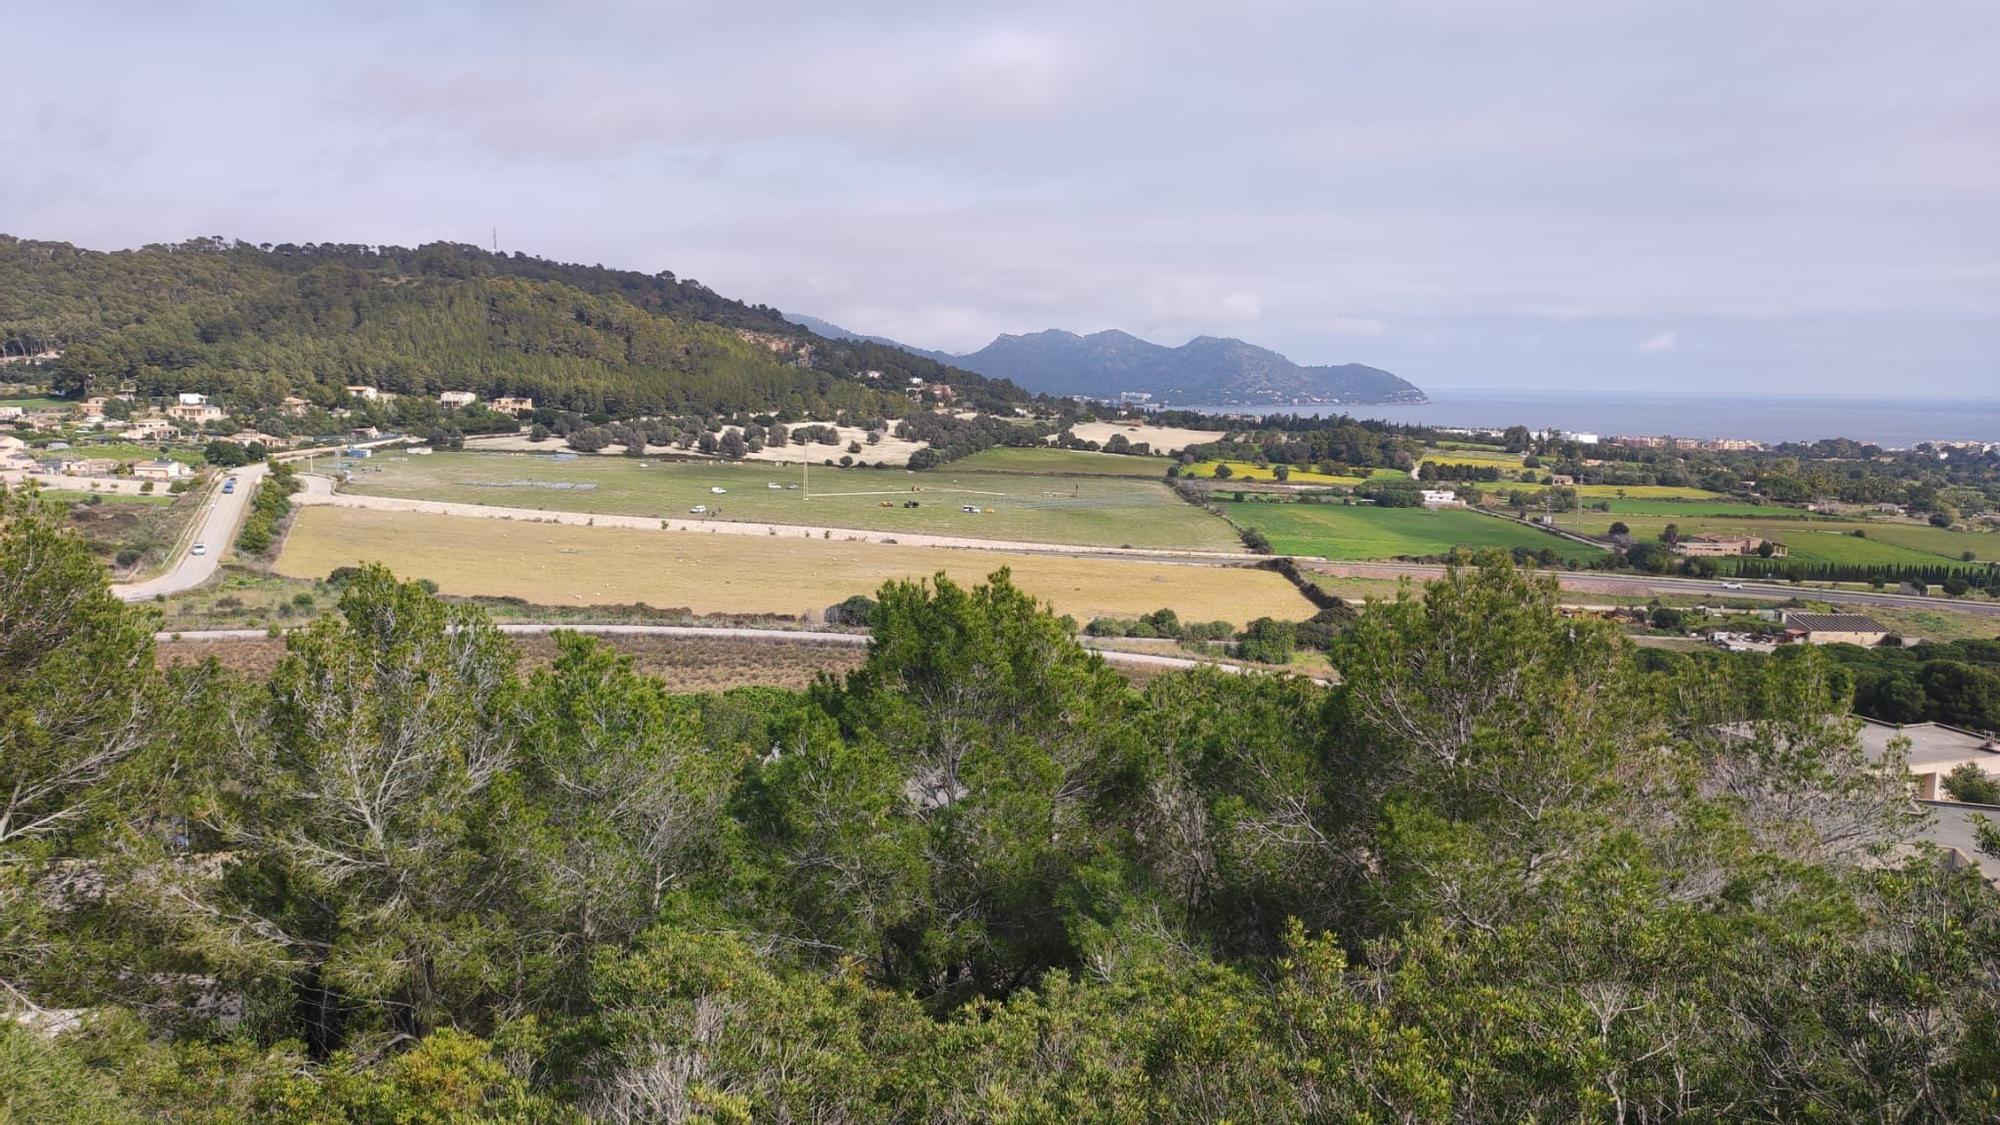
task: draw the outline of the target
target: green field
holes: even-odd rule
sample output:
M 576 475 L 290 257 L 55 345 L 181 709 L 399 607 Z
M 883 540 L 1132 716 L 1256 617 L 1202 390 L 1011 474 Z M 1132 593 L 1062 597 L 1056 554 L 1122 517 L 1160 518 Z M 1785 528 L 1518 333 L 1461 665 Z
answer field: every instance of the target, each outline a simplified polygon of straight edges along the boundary
M 1427 448 L 1421 460 L 1443 464 L 1465 465 L 1517 470 L 1522 468 L 1523 455 L 1490 448 L 1475 448 L 1453 444 L 1449 446 Z
M 1819 518 L 1805 519 L 1756 518 L 1756 507 L 1725 502 L 1720 504 L 1658 505 L 1666 514 L 1577 512 L 1557 516 L 1562 527 L 1588 535 L 1607 535 L 1610 523 L 1622 520 L 1639 540 L 1653 540 L 1672 522 L 1683 536 L 1702 534 L 1748 534 L 1775 541 L 1789 547 L 1789 557 L 1800 561 L 1863 565 L 1899 565 L 1926 566 L 1961 561 L 1965 551 L 1972 551 L 1979 562 L 2000 561 L 2000 533 L 1954 531 L 1913 524 L 1843 521 Z
M 1728 499 L 1721 494 L 1700 488 L 1685 486 L 1582 484 L 1573 487 L 1580 499 L 1587 501 L 1652 500 L 1695 501 L 1715 501 Z M 1478 487 L 1490 493 L 1504 494 L 1511 491 L 1535 492 L 1550 486 L 1537 483 L 1502 482 L 1475 482 Z
M 0 407 L 10 406 L 28 410 L 36 410 L 66 408 L 74 404 L 67 400 L 43 396 L 29 396 L 25 397 L 0 397 Z
M 1222 506 L 1237 524 L 1262 530 L 1277 552 L 1353 560 L 1441 555 L 1461 546 L 1473 549 L 1524 547 L 1536 551 L 1551 547 L 1564 557 L 1582 559 L 1599 556 L 1603 552 L 1513 522 L 1460 509 L 1437 510 L 1338 505 L 1231 502 Z
M 1139 456 L 1050 448 L 1016 447 L 995 447 L 952 462 L 947 470 L 1024 473 L 1102 475 L 1159 479 L 1164 477 L 1170 459 L 1163 457 Z
M 70 504 L 85 503 L 94 500 L 106 504 L 153 506 L 171 504 L 176 498 L 163 490 L 158 494 L 133 494 L 118 492 L 94 492 L 45 488 L 37 490 L 36 497 L 47 502 Z
M 708 518 L 1049 543 L 1229 551 L 1241 546 L 1228 524 L 1177 498 L 1162 481 L 1112 476 L 1039 476 L 1021 472 L 969 472 L 954 464 L 929 471 L 811 468 L 809 490 L 768 486 L 801 484 L 800 467 L 752 463 L 714 464 L 599 457 L 560 461 L 543 454 L 439 453 L 425 457 L 389 454 L 357 462 L 348 492 L 519 508 L 688 519 L 695 505 L 711 509 Z M 985 509 L 977 514 L 961 511 L 966 505 Z
M 1408 472 L 1387 467 L 1371 469 L 1366 476 L 1325 474 L 1307 469 L 1294 467 L 1289 474 L 1287 483 L 1353 487 L 1371 480 L 1409 480 Z M 1183 469 L 1183 475 L 1203 479 L 1213 479 L 1218 465 L 1227 464 L 1231 470 L 1231 476 L 1222 482 L 1226 486 L 1229 481 L 1241 481 L 1253 483 L 1267 483 L 1276 481 L 1275 469 L 1271 466 L 1260 466 L 1248 461 L 1198 462 Z
M 1702 518 L 1727 517 L 1776 519 L 1800 518 L 1817 520 L 1825 518 L 1800 510 L 1774 505 L 1761 505 L 1742 500 L 1715 499 L 1691 500 L 1602 497 L 1590 497 L 1590 503 L 1609 502 L 1611 515 L 1604 517 L 1607 523 L 1622 516 L 1639 515 L 1656 515 L 1671 518 Z M 1593 512 L 1585 515 L 1600 515 Z
M 130 442 L 105 442 L 92 444 L 76 444 L 67 450 L 59 451 L 65 456 L 92 458 L 106 458 L 121 461 L 141 461 L 157 459 L 162 456 L 159 446 L 151 446 Z M 169 459 L 181 461 L 198 468 L 206 463 L 199 450 L 191 448 L 175 448 L 164 454 Z

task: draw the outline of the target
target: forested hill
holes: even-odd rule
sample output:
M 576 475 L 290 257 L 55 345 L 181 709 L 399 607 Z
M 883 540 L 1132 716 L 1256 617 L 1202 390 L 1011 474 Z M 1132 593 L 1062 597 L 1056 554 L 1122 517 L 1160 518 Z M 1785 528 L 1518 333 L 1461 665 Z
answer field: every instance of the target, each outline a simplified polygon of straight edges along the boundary
M 1165 404 L 1191 405 L 1424 402 L 1427 398 L 1418 387 L 1387 371 L 1360 364 L 1303 367 L 1277 352 L 1236 339 L 1202 336 L 1178 347 L 1165 347 L 1113 329 L 1082 336 L 1058 329 L 1022 335 L 1002 335 L 979 351 L 955 358 L 958 365 L 991 376 L 1008 378 L 1038 392 L 1111 398 L 1123 392 L 1146 392 Z
M 458 388 L 486 396 L 525 395 L 554 408 L 615 414 L 837 408 L 894 414 L 912 377 L 953 386 L 961 402 L 992 408 L 1028 398 L 1013 386 L 873 342 L 823 339 L 768 308 L 723 297 L 694 280 L 551 261 L 442 242 L 411 248 L 336 244 L 260 245 L 210 238 L 110 253 L 0 235 L 0 355 L 62 351 L 54 377 L 70 394 L 130 380 L 146 395 L 198 390 L 269 405 L 293 393 L 328 406 L 343 400 L 347 383 L 420 396 Z

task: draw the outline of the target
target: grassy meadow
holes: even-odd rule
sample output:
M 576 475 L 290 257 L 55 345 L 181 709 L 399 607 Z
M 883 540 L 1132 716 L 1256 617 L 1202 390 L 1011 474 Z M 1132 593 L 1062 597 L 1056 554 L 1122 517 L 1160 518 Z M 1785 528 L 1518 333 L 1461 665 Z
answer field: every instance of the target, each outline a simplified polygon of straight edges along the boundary
M 1226 523 L 1176 497 L 1162 481 L 1118 475 L 1038 475 L 1020 471 L 976 471 L 954 464 L 929 471 L 812 468 L 805 488 L 798 465 L 701 463 L 594 457 L 559 462 L 544 454 L 439 453 L 424 457 L 390 454 L 359 462 L 348 492 L 532 509 L 686 519 L 698 504 L 714 519 L 1096 546 L 1232 551 L 1241 546 Z M 1146 464 L 1143 458 L 1089 455 Z
M 1378 508 L 1371 505 L 1341 505 L 1224 502 L 1223 508 L 1238 525 L 1260 529 L 1277 552 L 1349 560 L 1441 555 L 1461 546 L 1472 549 L 1525 547 L 1536 552 L 1550 547 L 1566 558 L 1592 558 L 1603 553 L 1586 546 L 1509 521 L 1460 509 Z
M 952 462 L 939 471 L 1028 473 L 1056 475 L 1080 474 L 1162 479 L 1171 460 L 1164 457 L 1127 455 L 1043 447 L 995 447 Z

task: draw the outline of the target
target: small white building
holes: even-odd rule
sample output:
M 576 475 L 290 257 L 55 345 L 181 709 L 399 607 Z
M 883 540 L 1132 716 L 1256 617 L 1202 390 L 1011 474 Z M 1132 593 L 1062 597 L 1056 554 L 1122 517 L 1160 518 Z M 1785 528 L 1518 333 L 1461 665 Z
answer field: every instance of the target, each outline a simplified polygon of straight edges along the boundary
M 1425 489 L 1420 492 L 1421 502 L 1424 507 L 1434 509 L 1438 508 L 1462 506 L 1462 502 L 1454 490 L 1448 489 Z
M 183 406 L 201 406 L 207 404 L 209 400 L 205 394 L 186 392 L 177 394 L 177 404 Z
M 441 405 L 452 406 L 468 406 L 478 402 L 478 396 L 472 392 L 452 390 L 440 394 L 438 400 Z
M 377 401 L 381 396 L 381 392 L 375 387 L 364 385 L 347 385 L 343 388 L 349 396 L 361 399 L 365 401 Z
M 185 478 L 192 475 L 192 470 L 183 462 L 170 459 L 157 459 L 134 463 L 132 471 L 133 478 L 144 480 L 172 480 Z

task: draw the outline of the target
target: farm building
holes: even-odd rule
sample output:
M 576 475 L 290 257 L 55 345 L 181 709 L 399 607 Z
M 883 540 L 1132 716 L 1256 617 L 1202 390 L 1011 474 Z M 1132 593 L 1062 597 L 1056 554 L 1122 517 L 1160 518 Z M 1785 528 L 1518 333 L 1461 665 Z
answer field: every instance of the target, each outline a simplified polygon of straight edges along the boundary
M 1869 646 L 1880 644 L 1888 635 L 1888 629 L 1871 618 L 1858 614 L 1828 614 L 1786 611 L 1782 622 L 1789 640 L 1818 644 L 1850 644 Z
M 1675 553 L 1688 557 L 1729 557 L 1761 554 L 1767 543 L 1771 549 L 1770 558 L 1786 557 L 1789 552 L 1784 545 L 1753 536 L 1695 535 L 1680 540 L 1673 547 Z

